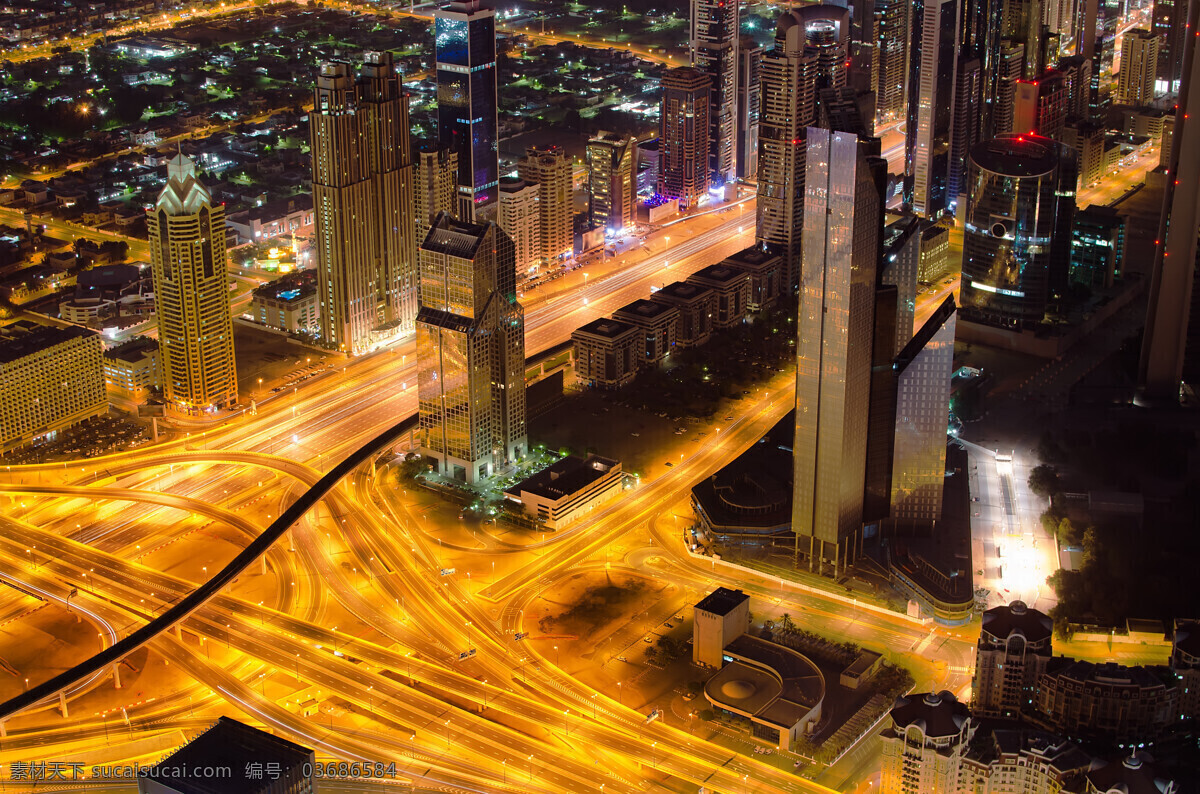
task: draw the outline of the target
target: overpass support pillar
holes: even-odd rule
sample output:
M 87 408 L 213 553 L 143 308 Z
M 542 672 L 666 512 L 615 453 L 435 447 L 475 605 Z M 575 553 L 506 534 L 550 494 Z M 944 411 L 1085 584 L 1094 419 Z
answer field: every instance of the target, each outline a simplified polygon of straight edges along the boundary
M 58 692 L 59 700 L 59 705 L 63 718 L 65 719 L 69 717 L 67 702 L 65 696 L 65 690 L 61 690 Z
M 6 720 L 4 721 L 0 721 L 0 739 L 7 738 L 6 724 Z
M 181 641 L 183 640 L 182 629 L 181 623 L 176 623 L 173 628 L 177 639 Z
M 120 662 L 117 662 L 112 665 L 112 670 L 115 689 L 121 689 L 122 687 L 120 676 L 119 667 Z
M 265 552 L 260 556 L 261 566 L 261 574 L 265 576 L 268 572 L 267 559 Z

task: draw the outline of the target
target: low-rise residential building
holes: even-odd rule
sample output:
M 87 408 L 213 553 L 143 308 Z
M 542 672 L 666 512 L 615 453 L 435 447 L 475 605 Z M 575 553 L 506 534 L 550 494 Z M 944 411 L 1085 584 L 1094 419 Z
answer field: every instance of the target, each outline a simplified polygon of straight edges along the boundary
M 236 232 L 238 243 L 242 244 L 272 239 L 282 235 L 305 236 L 312 233 L 314 214 L 312 198 L 310 194 L 302 194 L 265 203 L 250 209 L 226 215 L 226 226 Z
M 1054 663 L 1039 677 L 1033 718 L 1044 727 L 1073 739 L 1099 737 L 1123 746 L 1154 741 L 1170 730 L 1178 718 L 1179 690 L 1167 668 L 1127 667 L 1113 663 L 1096 664 L 1086 661 L 1062 659 L 1063 664 Z
M 106 412 L 108 405 L 101 362 L 102 344 L 98 334 L 78 327 L 44 326 L 21 320 L 0 331 L 0 451 L 7 452 Z
M 710 288 L 686 282 L 674 282 L 651 294 L 651 300 L 657 302 L 676 307 L 680 313 L 676 333 L 676 343 L 679 348 L 687 348 L 703 345 L 709 340 L 713 326 L 713 318 L 716 308 L 716 293 Z
M 643 341 L 639 346 L 639 366 L 643 368 L 653 368 L 663 361 L 675 346 L 679 313 L 678 308 L 646 299 L 638 299 L 613 313 L 614 318 L 631 324 L 640 329 Z
M 621 462 L 591 454 L 586 459 L 572 455 L 564 458 L 506 490 L 504 497 L 523 506 L 523 512 L 551 530 L 565 527 L 618 494 L 623 484 Z
M 759 311 L 772 306 L 781 298 L 783 264 L 781 254 L 770 252 L 758 246 L 751 246 L 726 258 L 720 264 L 747 272 L 750 279 L 750 290 L 747 307 L 751 311 Z
M 577 380 L 593 388 L 608 389 L 617 389 L 633 381 L 640 365 L 643 335 L 642 331 L 634 325 L 614 319 L 599 318 L 573 331 L 572 338 L 575 349 L 575 372 Z
M 161 388 L 161 375 L 157 341 L 148 337 L 139 336 L 104 352 L 103 365 L 105 383 L 111 396 L 139 403 L 144 401 L 152 391 Z
M 317 273 L 314 269 L 289 274 L 254 289 L 249 310 L 254 321 L 268 327 L 292 333 L 317 333 L 320 323 L 320 308 L 317 290 Z
M 687 278 L 688 283 L 711 288 L 716 295 L 716 309 L 713 320 L 714 328 L 727 328 L 735 326 L 744 320 L 751 298 L 751 280 L 749 274 L 740 268 L 731 266 L 723 262 L 703 268 Z
M 960 769 L 958 791 L 976 794 L 1044 794 L 1048 792 L 1077 791 L 1094 759 L 1073 743 L 1047 732 L 1029 729 L 997 729 L 990 732 L 981 732 L 976 735 Z

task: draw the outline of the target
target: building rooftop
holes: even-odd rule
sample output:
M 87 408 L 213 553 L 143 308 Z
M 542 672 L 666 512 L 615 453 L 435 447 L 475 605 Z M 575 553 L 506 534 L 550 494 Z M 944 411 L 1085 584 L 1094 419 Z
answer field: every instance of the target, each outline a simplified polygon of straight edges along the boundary
M 257 287 L 253 291 L 254 297 L 287 302 L 299 300 L 314 294 L 317 290 L 318 272 L 314 269 L 294 272 Z
M 19 321 L 0 330 L 0 363 L 10 363 L 45 349 L 73 339 L 96 335 L 92 331 L 74 326 L 68 327 L 41 325 L 26 321 Z
M 986 611 L 982 620 L 982 631 L 1003 640 L 1015 632 L 1022 634 L 1028 642 L 1034 643 L 1050 639 L 1053 629 L 1053 622 L 1047 615 L 1035 609 L 1028 608 L 1024 602 L 1018 600 L 1006 605 L 995 607 Z
M 935 335 L 955 313 L 956 309 L 953 293 L 950 293 L 944 300 L 925 323 L 899 353 L 895 360 L 895 370 L 897 374 L 904 371 L 921 352 Z
M 614 317 L 635 317 L 641 319 L 654 319 L 666 314 L 677 310 L 673 307 L 647 299 L 638 299 L 614 312 Z
M 782 262 L 782 258 L 779 254 L 766 251 L 757 246 L 750 246 L 727 257 L 720 263 L 750 271 L 755 271 L 764 266 L 777 265 Z
M 1015 177 L 1028 177 L 1045 174 L 1056 168 L 1059 162 L 1058 145 L 1054 140 L 1037 135 L 1023 134 L 1008 134 L 977 144 L 971 148 L 970 157 L 978 166 L 994 173 Z
M 728 614 L 742 603 L 748 600 L 749 596 L 740 590 L 733 590 L 720 586 L 695 605 L 696 609 L 723 616 Z
M 517 193 L 525 189 L 536 185 L 536 183 L 530 182 L 519 178 L 509 177 L 504 177 L 499 180 L 499 190 L 503 193 Z
M 1138 751 L 1121 760 L 1111 761 L 1088 772 L 1086 776 L 1092 787 L 1097 791 L 1107 794 L 1118 792 L 1122 794 L 1162 794 L 1169 789 L 1166 781 L 1155 777 L 1151 756 L 1145 753 Z
M 608 318 L 598 318 L 578 328 L 575 333 L 584 334 L 612 339 L 617 337 L 631 330 L 635 327 L 620 320 Z
M 571 454 L 506 490 L 506 495 L 510 494 L 519 499 L 523 492 L 554 500 L 576 493 L 620 466 L 618 461 L 591 454 L 585 459 Z
M 113 360 L 135 363 L 158 350 L 158 341 L 148 337 L 138 336 L 104 352 L 105 358 Z
M 687 280 L 693 283 L 710 284 L 722 286 L 735 283 L 740 279 L 744 280 L 747 276 L 746 272 L 739 268 L 721 262 L 704 268 L 689 276 Z
M 915 694 L 898 698 L 891 711 L 891 717 L 898 733 L 912 724 L 919 725 L 927 737 L 946 737 L 958 735 L 969 716 L 969 711 L 966 705 L 959 702 L 951 692 L 944 691 L 937 693 Z
M 711 288 L 704 286 L 681 281 L 677 281 L 658 290 L 652 295 L 652 300 L 656 297 L 666 298 L 676 302 L 689 302 L 701 299 L 712 292 Z
M 446 254 L 463 259 L 474 259 L 487 230 L 487 226 L 457 221 L 444 211 L 438 215 L 421 246 L 423 250 Z
M 725 647 L 726 653 L 738 658 L 723 667 L 705 686 L 706 697 L 718 704 L 727 704 L 777 726 L 789 729 L 806 716 L 822 702 L 825 692 L 824 680 L 818 668 L 806 657 L 792 649 L 744 633 Z
M 302 746 L 226 717 L 220 717 L 214 725 L 155 766 L 166 768 L 228 767 L 233 774 L 229 777 L 216 778 L 200 777 L 189 778 L 165 777 L 172 789 L 183 794 L 255 794 L 266 789 L 270 784 L 270 779 L 251 779 L 244 773 L 250 764 L 278 763 L 284 772 L 311 761 L 312 751 Z

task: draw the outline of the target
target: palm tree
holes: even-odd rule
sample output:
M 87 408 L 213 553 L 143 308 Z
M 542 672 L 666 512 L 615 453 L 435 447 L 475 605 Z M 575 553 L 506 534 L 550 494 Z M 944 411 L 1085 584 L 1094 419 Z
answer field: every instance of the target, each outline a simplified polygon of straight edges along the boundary
M 786 634 L 792 634 L 795 630 L 795 626 L 790 616 L 788 613 L 783 613 L 780 623 L 780 630 Z

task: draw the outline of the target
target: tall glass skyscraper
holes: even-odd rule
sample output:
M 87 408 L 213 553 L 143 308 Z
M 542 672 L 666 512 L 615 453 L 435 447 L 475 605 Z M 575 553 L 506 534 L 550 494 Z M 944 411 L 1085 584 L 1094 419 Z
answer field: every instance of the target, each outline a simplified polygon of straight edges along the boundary
M 898 354 L 895 364 L 897 394 L 892 472 L 891 515 L 894 519 L 925 522 L 941 520 L 942 515 L 942 497 L 946 473 L 946 450 L 951 378 L 953 367 L 955 329 L 955 299 L 949 295 L 920 330 Z
M 949 155 L 956 55 L 958 51 L 958 0 L 916 0 L 912 6 L 911 72 L 906 137 L 906 163 L 904 183 L 904 202 L 915 214 L 928 219 L 938 218 L 948 207 Z
M 879 191 L 856 135 L 811 127 L 807 131 L 807 153 L 796 379 L 796 425 L 793 449 L 794 483 L 792 524 L 797 561 L 806 560 L 809 571 L 839 575 L 857 557 L 861 538 L 866 463 L 875 297 L 881 211 Z
M 494 11 L 480 7 L 478 0 L 454 2 L 434 12 L 439 143 L 452 149 L 458 155 L 459 218 L 469 220 L 479 217 L 485 220 L 494 219 L 499 177 L 498 151 L 497 80 Z
M 1043 320 L 1052 284 L 1069 269 L 1070 225 L 1073 218 L 1076 172 L 1074 151 L 1042 136 L 1009 134 L 976 145 L 971 151 L 968 172 L 961 296 L 963 318 L 1009 328 L 1026 328 Z
M 214 203 L 206 188 L 196 179 L 194 162 L 180 153 L 168 163 L 168 181 L 157 200 L 154 211 L 148 215 L 148 223 L 164 398 L 174 407 L 188 413 L 204 413 L 233 406 L 238 396 L 230 302 L 224 205 Z
M 513 241 L 493 222 L 478 224 L 459 222 L 442 212 L 435 220 L 420 249 L 420 306 L 417 323 L 419 429 L 421 453 L 436 462 L 438 473 L 474 484 L 493 475 L 499 466 L 522 457 L 527 449 L 524 368 L 524 311 L 516 299 L 515 252 Z

